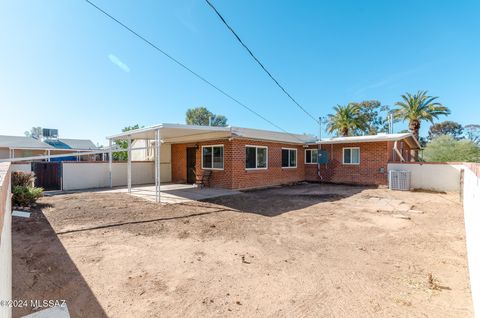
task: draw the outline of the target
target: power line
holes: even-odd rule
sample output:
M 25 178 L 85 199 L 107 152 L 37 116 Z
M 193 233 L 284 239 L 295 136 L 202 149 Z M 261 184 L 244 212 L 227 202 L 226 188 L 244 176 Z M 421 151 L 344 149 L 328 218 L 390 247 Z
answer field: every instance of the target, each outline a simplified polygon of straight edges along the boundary
M 320 122 L 294 99 L 288 92 L 274 77 L 267 69 L 263 64 L 253 53 L 241 39 L 233 29 L 226 21 L 225 19 L 219 12 L 215 7 L 209 0 L 205 0 L 207 4 L 211 7 L 223 23 L 232 33 L 235 37 L 257 63 L 267 74 L 285 94 L 300 108 L 303 112 L 314 120 L 318 125 Z
M 89 0 L 85 0 L 86 2 L 112 20 L 137 37 L 162 54 L 201 80 L 209 85 L 222 94 L 241 106 L 278 129 L 286 133 L 291 135 L 303 143 L 303 141 L 271 121 L 251 108 L 229 94 L 184 64 L 169 54 L 147 39 L 129 27 Z

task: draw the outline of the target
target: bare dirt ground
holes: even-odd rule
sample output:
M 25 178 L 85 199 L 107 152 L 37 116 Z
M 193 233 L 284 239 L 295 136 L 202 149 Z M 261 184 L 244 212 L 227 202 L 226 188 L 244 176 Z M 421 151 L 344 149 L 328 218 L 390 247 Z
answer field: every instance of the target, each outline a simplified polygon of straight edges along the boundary
M 80 193 L 41 198 L 39 209 L 28 219 L 15 217 L 13 226 L 14 272 L 14 299 L 66 299 L 72 317 L 376 317 L 473 317 L 468 277 L 462 208 L 456 195 L 413 192 L 394 192 L 384 189 L 372 189 L 357 187 L 305 184 L 245 193 L 203 202 L 193 202 L 163 206 L 124 194 Z M 14 309 L 15 318 L 31 312 L 32 308 Z

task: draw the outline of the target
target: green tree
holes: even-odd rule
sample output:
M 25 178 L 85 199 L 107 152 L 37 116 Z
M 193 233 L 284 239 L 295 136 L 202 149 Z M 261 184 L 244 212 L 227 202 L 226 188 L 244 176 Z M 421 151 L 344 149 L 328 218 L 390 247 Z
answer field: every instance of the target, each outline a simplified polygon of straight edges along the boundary
M 463 131 L 464 129 L 461 124 L 458 123 L 453 121 L 443 121 L 443 122 L 432 125 L 429 129 L 429 134 L 428 136 L 429 140 L 433 140 L 433 139 L 442 135 L 449 135 L 453 137 L 454 139 L 459 140 L 463 138 Z
M 427 95 L 428 91 L 419 91 L 413 95 L 409 93 L 402 95 L 402 100 L 396 103 L 397 108 L 392 111 L 394 119 L 401 121 L 409 121 L 409 128 L 415 138 L 419 139 L 419 132 L 422 121 L 428 121 L 432 123 L 436 119 L 441 115 L 446 115 L 450 114 L 450 110 L 435 100 L 439 97 L 434 97 Z
M 193 108 L 187 110 L 186 114 L 186 118 L 185 120 L 187 124 L 191 125 L 195 125 L 208 126 L 209 124 L 212 126 L 227 126 L 227 118 L 222 115 L 216 115 L 211 112 L 205 107 L 199 107 Z
M 461 140 L 457 140 L 453 137 L 449 135 L 443 135 L 434 139 L 428 143 L 424 150 L 424 160 L 432 162 L 480 162 L 480 146 L 479 146 L 470 140 L 466 139 Z
M 338 105 L 334 107 L 335 114 L 328 114 L 327 119 L 327 126 L 326 128 L 329 133 L 331 133 L 342 136 L 348 136 L 356 134 L 360 131 L 366 131 L 368 125 L 367 125 L 365 117 L 361 113 L 359 106 L 354 104 L 349 104 L 345 106 Z
M 388 117 L 389 107 L 386 105 L 382 105 L 381 101 L 375 100 L 368 100 L 357 103 L 351 103 L 351 105 L 359 108 L 360 116 L 364 117 L 366 125 L 365 131 L 357 131 L 355 134 L 365 133 L 371 135 L 376 134 L 380 132 L 388 132 Z
M 466 138 L 467 138 L 477 144 L 480 144 L 480 125 L 476 124 L 468 124 L 470 125 L 465 125 L 464 129 Z
M 31 131 L 25 131 L 25 133 L 24 133 L 26 137 L 30 137 L 35 138 L 37 139 L 42 137 L 43 133 L 43 131 L 42 127 L 33 127 L 29 130 Z
M 128 160 L 128 155 L 127 151 L 119 151 L 121 152 L 116 152 L 112 153 L 112 159 L 118 161 L 124 161 Z M 119 148 L 126 149 L 128 148 L 128 141 L 126 140 L 115 140 L 115 143 Z M 136 129 L 143 128 L 143 126 L 141 127 L 137 124 L 134 125 L 130 126 L 128 126 L 123 128 L 122 131 L 123 132 L 134 130 Z

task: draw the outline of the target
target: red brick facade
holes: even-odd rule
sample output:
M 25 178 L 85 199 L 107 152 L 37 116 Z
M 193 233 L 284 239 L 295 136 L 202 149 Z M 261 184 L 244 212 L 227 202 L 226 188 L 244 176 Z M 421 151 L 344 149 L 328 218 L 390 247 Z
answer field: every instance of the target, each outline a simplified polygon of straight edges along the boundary
M 224 168 L 220 170 L 212 170 L 210 181 L 211 186 L 234 189 L 243 189 L 263 187 L 305 181 L 359 184 L 387 185 L 387 162 L 398 161 L 399 157 L 393 150 L 393 142 L 370 142 L 350 144 L 340 144 L 322 145 L 321 147 L 328 152 L 329 159 L 327 164 L 321 164 L 319 169 L 317 164 L 305 164 L 305 148 L 301 145 L 296 145 L 240 139 L 232 139 L 230 140 L 221 140 L 184 144 L 172 144 L 171 150 L 172 162 L 172 182 L 184 183 L 187 181 L 186 164 L 187 147 L 197 147 L 196 154 L 196 170 L 197 174 L 202 174 L 202 146 L 209 145 L 224 145 Z M 251 170 L 245 168 L 246 150 L 247 145 L 268 147 L 268 168 Z M 282 148 L 297 148 L 297 168 L 282 168 Z M 344 147 L 360 147 L 360 164 L 343 164 L 343 151 Z M 404 143 L 401 150 L 406 160 L 410 160 L 408 144 Z M 314 149 L 319 147 L 310 145 L 309 149 Z
M 224 145 L 224 170 L 212 170 L 212 174 L 210 180 L 211 186 L 235 189 L 242 189 L 255 188 L 297 182 L 305 180 L 304 159 L 304 155 L 303 146 L 250 140 L 232 139 L 234 140 L 222 140 L 185 144 L 172 144 L 171 151 L 172 161 L 172 182 L 178 182 L 183 183 L 187 181 L 186 160 L 187 147 L 198 147 L 196 153 L 196 173 L 202 174 L 201 159 L 202 146 L 211 145 Z M 268 147 L 268 169 L 263 169 L 249 170 L 245 169 L 246 145 Z M 282 148 L 293 148 L 297 149 L 297 168 L 281 168 L 281 154 Z
M 322 149 L 327 151 L 328 155 L 328 164 L 320 164 L 320 175 L 319 177 L 317 165 L 309 165 L 306 171 L 306 181 L 319 181 L 336 183 L 359 184 L 367 184 L 382 185 L 387 184 L 387 169 L 388 157 L 387 142 L 371 142 L 367 143 L 322 145 Z M 349 147 L 358 147 L 360 150 L 360 164 L 343 164 L 343 149 Z

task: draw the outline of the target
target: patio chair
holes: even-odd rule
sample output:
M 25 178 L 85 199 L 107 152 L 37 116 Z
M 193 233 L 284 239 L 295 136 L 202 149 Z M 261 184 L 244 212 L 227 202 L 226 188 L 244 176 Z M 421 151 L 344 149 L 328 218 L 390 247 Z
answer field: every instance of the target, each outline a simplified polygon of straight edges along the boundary
M 210 179 L 212 172 L 211 170 L 204 170 L 202 174 L 197 174 L 195 170 L 192 169 L 194 174 L 195 174 L 195 180 L 196 178 L 195 184 L 200 188 L 202 188 L 207 185 L 208 187 L 210 184 Z

